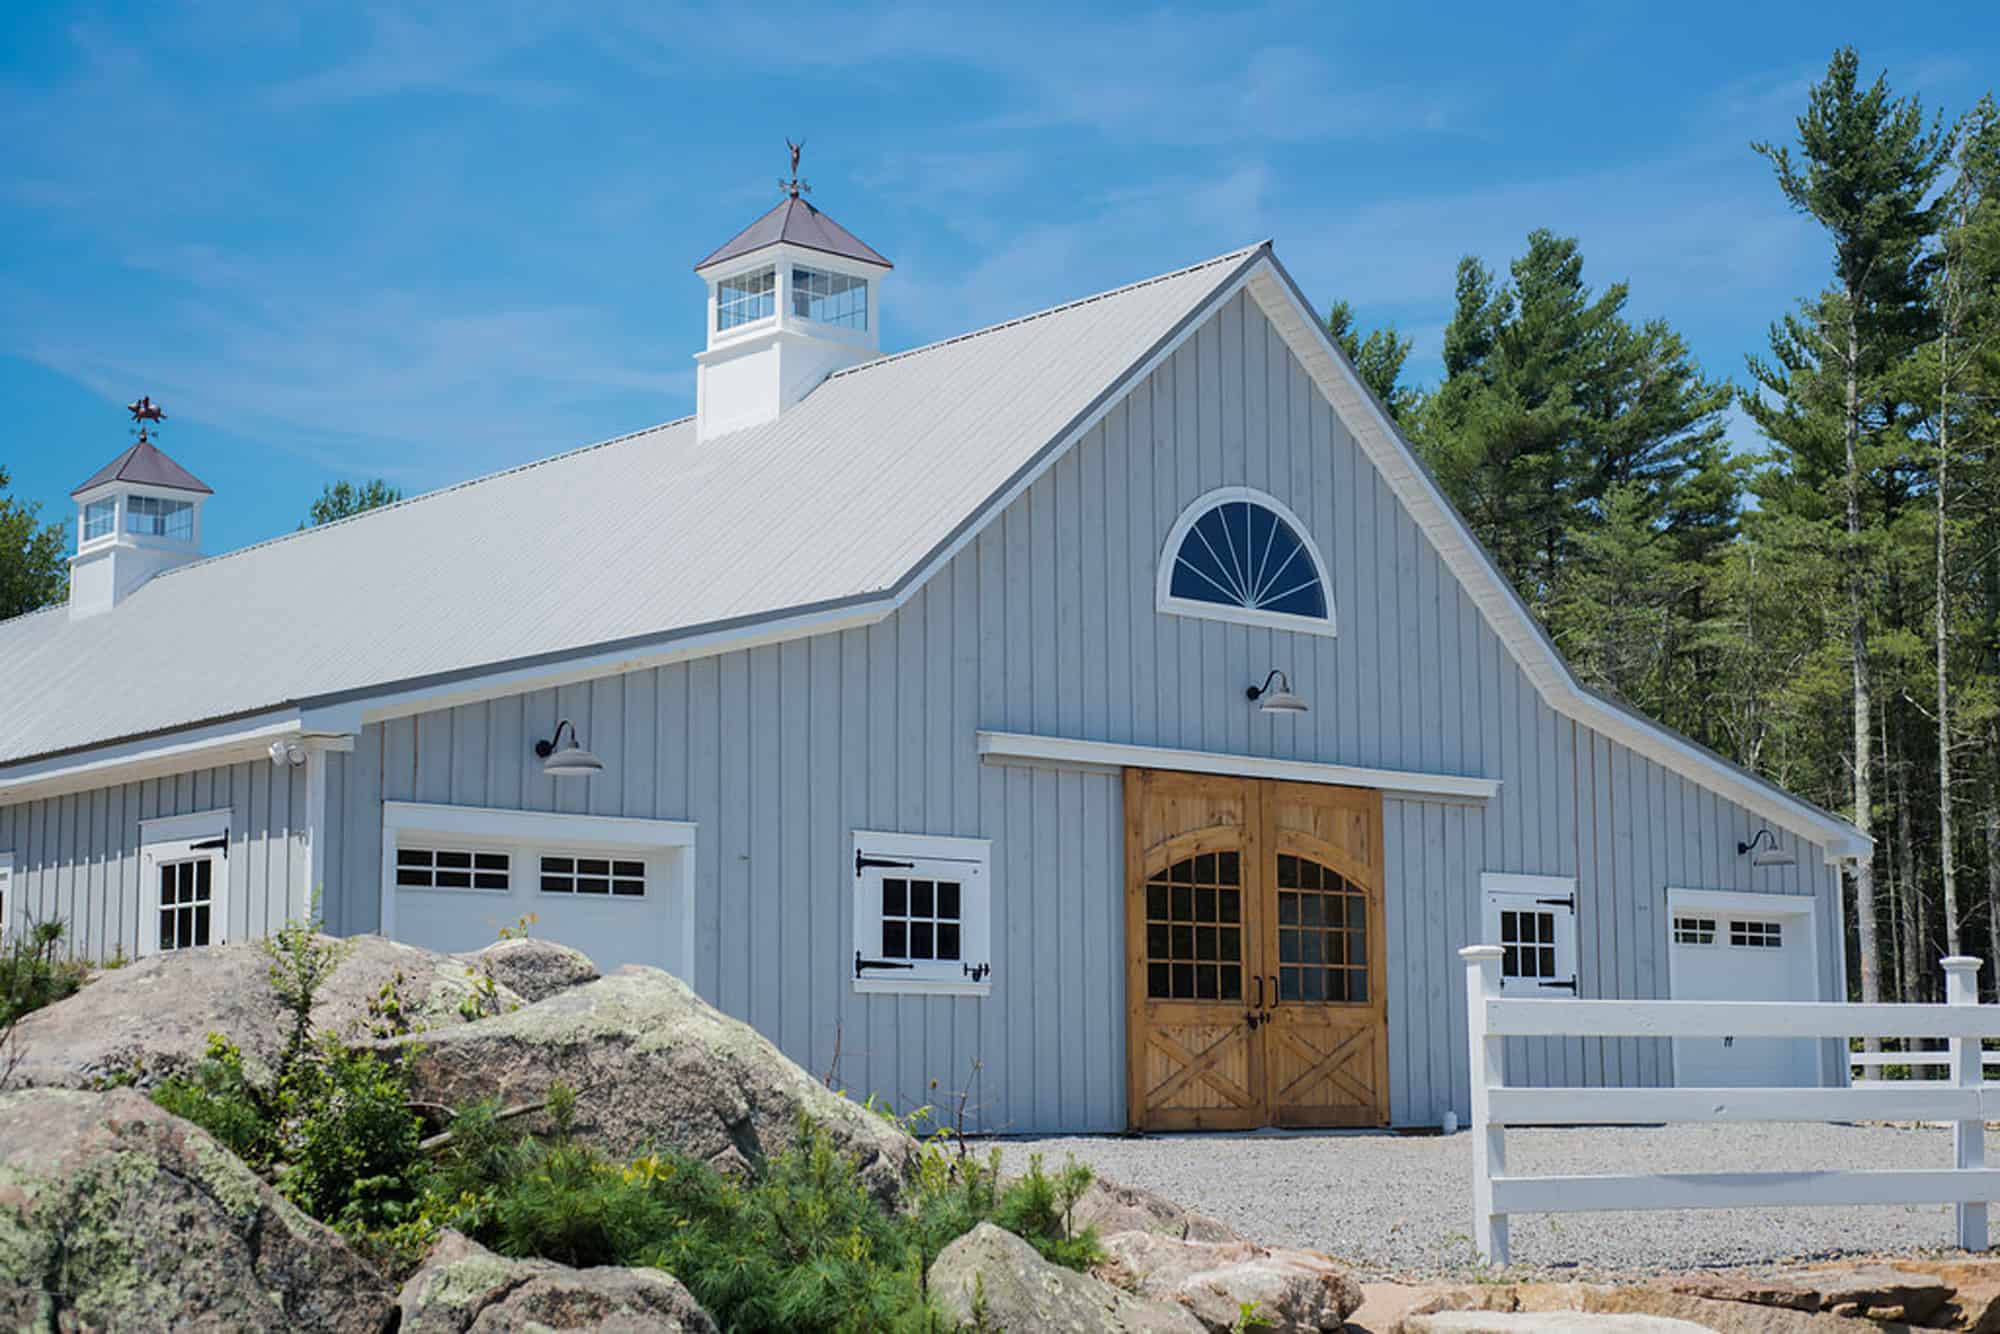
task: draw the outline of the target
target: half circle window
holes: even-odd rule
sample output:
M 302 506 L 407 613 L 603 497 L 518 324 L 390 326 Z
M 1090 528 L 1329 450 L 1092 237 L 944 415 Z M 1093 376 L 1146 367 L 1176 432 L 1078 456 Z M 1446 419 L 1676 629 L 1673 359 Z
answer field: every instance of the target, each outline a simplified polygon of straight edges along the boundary
M 1326 570 L 1302 523 L 1283 505 L 1268 495 L 1241 487 L 1209 493 L 1182 514 L 1167 542 L 1159 578 L 1159 605 L 1163 611 L 1328 634 L 1333 633 L 1333 610 Z

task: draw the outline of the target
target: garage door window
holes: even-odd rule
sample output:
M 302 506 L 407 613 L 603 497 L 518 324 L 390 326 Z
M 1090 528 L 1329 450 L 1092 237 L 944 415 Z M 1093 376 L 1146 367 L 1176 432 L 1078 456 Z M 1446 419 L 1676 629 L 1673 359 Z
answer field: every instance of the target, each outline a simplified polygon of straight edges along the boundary
M 1570 878 L 1488 873 L 1482 876 L 1485 906 L 1486 941 L 1502 947 L 1502 990 L 1530 994 L 1577 994 L 1575 882 Z
M 990 845 L 986 840 L 921 836 L 860 833 L 855 835 L 853 977 L 857 991 L 907 991 L 986 995 L 992 970 L 988 947 L 990 896 Z
M 1673 937 L 1675 943 L 1681 945 L 1712 946 L 1716 939 L 1716 922 L 1714 918 L 1691 916 L 1676 916 L 1674 920 Z
M 543 855 L 540 859 L 540 887 L 543 893 L 589 895 L 624 898 L 644 898 L 646 891 L 646 863 L 641 860 L 565 854 L 561 855 Z
M 1764 948 L 1782 948 L 1782 927 L 1780 922 L 1773 920 L 1735 919 L 1730 922 L 1730 944 L 1735 947 Z
M 464 889 L 505 891 L 510 888 L 511 857 L 505 851 L 399 846 L 396 855 L 396 884 L 406 888 Z

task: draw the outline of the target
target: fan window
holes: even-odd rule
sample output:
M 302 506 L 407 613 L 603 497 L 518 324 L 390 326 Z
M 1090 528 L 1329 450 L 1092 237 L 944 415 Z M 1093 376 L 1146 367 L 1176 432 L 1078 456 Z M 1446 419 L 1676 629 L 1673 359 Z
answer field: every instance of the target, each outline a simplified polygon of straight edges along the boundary
M 1334 631 L 1332 602 L 1325 567 L 1301 522 L 1273 497 L 1240 486 L 1209 493 L 1185 511 L 1169 536 L 1158 575 L 1158 604 L 1160 611 L 1331 635 Z

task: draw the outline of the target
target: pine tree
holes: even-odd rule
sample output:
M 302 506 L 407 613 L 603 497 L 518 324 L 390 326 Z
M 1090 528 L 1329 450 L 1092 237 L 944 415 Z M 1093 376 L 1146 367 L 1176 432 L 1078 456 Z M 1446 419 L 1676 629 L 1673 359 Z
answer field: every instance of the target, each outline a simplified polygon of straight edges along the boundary
M 67 532 L 62 524 L 40 522 L 38 505 L 5 495 L 11 479 L 6 469 L 0 466 L 0 621 L 65 599 L 67 591 Z
M 1950 154 L 1945 132 L 1934 116 L 1927 122 L 1919 100 L 1893 98 L 1882 76 L 1865 89 L 1857 82 L 1858 58 L 1851 46 L 1835 52 L 1825 77 L 1809 93 L 1808 110 L 1797 119 L 1798 157 L 1789 146 L 1752 145 L 1772 163 L 1780 189 L 1794 208 L 1821 223 L 1833 243 L 1834 290 L 1773 332 L 1774 351 L 1788 376 L 1777 377 L 1777 368 L 1753 362 L 1753 375 L 1784 398 L 1790 379 L 1810 370 L 1815 378 L 1837 377 L 1839 386 L 1840 498 L 1845 531 L 1853 754 L 1851 762 L 1854 822 L 1864 834 L 1872 831 L 1872 705 L 1869 654 L 1869 590 L 1863 520 L 1864 416 L 1870 415 L 1872 385 L 1920 334 L 1926 239 L 1935 231 L 1938 205 L 1928 198 Z M 1854 900 L 1859 928 L 1863 1001 L 1881 998 L 1874 867 L 1856 865 Z M 1796 415 L 1750 410 L 1794 454 L 1821 453 L 1827 444 L 1816 424 L 1788 439 L 1772 427 L 1802 425 L 1825 410 L 1817 405 Z
M 1326 321 L 1328 330 L 1367 386 L 1393 419 L 1401 420 L 1414 405 L 1416 393 L 1398 382 L 1412 347 L 1411 340 L 1398 334 L 1393 325 L 1373 330 L 1363 339 L 1353 329 L 1353 310 L 1345 300 L 1335 303 L 1329 310 Z

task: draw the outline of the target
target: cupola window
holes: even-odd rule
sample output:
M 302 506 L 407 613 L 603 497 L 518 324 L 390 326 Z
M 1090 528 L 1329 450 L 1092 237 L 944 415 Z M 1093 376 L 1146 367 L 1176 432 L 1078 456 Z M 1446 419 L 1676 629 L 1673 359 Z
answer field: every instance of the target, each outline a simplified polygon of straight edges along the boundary
M 867 329 L 867 279 L 801 267 L 794 267 L 792 274 L 792 308 L 795 316 L 826 324 L 855 329 Z
M 1158 581 L 1158 604 L 1161 611 L 1332 635 L 1334 623 L 1327 571 L 1303 524 L 1275 498 L 1247 488 L 1233 486 L 1205 495 L 1180 516 L 1165 546 Z
M 127 499 L 126 529 L 128 533 L 191 542 L 193 535 L 193 506 L 191 502 L 169 500 L 145 495 L 133 495 Z
M 716 326 L 719 332 L 773 316 L 776 309 L 776 266 L 767 266 L 762 268 L 721 280 L 717 283 L 716 302 Z
M 90 503 L 84 507 L 82 525 L 82 541 L 88 542 L 109 536 L 115 531 L 116 499 L 107 497 Z

